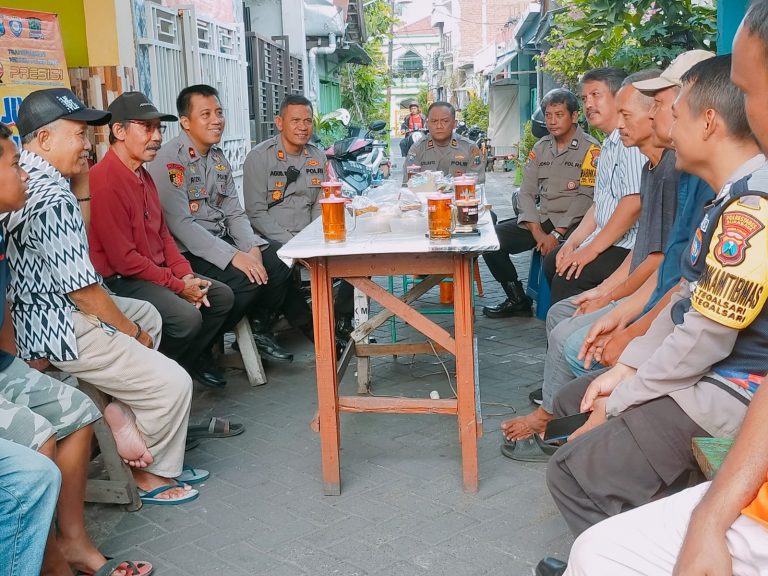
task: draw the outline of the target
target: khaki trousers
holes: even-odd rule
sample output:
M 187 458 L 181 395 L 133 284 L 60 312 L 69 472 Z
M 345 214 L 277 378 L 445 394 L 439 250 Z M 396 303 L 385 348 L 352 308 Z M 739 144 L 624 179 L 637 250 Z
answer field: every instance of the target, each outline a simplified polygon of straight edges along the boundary
M 75 361 L 51 362 L 59 369 L 87 381 L 99 389 L 129 406 L 135 415 L 137 424 L 155 461 L 144 470 L 163 477 L 174 478 L 182 472 L 187 427 L 192 395 L 192 382 L 190 376 L 175 362 L 153 349 L 147 348 L 130 336 L 118 331 L 111 335 L 95 317 L 76 311 L 73 315 L 79 357 Z M 111 296 L 114 302 L 127 317 L 141 326 L 153 339 L 155 347 L 159 345 L 162 328 L 161 314 L 150 304 L 139 300 Z

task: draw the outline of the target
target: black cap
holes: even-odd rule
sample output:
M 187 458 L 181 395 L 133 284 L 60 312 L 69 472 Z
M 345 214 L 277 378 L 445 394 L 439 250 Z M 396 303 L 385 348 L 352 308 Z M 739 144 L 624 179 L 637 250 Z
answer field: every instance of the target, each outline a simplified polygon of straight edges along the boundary
M 126 92 L 116 98 L 110 105 L 108 109 L 111 113 L 111 117 L 110 124 L 132 120 L 152 120 L 159 119 L 162 121 L 179 121 L 175 115 L 162 113 L 148 100 L 143 93 L 135 92 Z
M 18 112 L 16 125 L 20 136 L 23 137 L 46 125 L 59 119 L 64 119 L 85 122 L 90 125 L 102 125 L 107 124 L 111 116 L 110 112 L 87 108 L 70 89 L 62 88 L 52 88 L 35 91 L 29 94 L 21 103 Z

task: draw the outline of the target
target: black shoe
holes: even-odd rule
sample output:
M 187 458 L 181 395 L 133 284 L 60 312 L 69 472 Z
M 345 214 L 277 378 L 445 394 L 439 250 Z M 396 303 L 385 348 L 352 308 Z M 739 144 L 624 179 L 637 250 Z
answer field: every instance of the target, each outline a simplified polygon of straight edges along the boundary
M 198 382 L 207 386 L 215 388 L 223 388 L 227 382 L 220 370 L 213 366 L 189 368 L 187 370 L 191 377 Z
M 539 388 L 529 393 L 529 400 L 533 403 L 540 406 L 543 404 L 543 388 Z
M 337 338 L 348 339 L 350 335 L 354 330 L 352 323 L 352 317 L 345 316 L 336 320 L 335 325 L 335 331 Z
M 532 306 L 532 300 L 526 296 L 526 299 L 516 303 L 512 303 L 509 299 L 504 300 L 502 303 L 496 306 L 487 306 L 483 307 L 482 311 L 485 316 L 491 318 L 522 317 L 530 317 L 533 315 Z
M 557 559 L 550 557 L 546 557 L 537 564 L 535 571 L 535 576 L 562 576 L 567 568 L 567 564 Z
M 261 357 L 265 359 L 284 362 L 293 362 L 293 354 L 288 352 L 280 347 L 270 334 L 263 333 L 254 333 L 253 335 L 254 341 Z

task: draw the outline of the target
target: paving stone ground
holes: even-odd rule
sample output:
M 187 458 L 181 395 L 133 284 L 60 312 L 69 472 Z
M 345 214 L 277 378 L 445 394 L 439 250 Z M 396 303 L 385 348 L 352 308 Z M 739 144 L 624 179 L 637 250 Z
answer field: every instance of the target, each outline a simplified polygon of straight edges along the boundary
M 187 453 L 187 463 L 210 470 L 211 478 L 200 487 L 200 499 L 182 506 L 147 506 L 132 514 L 113 506 L 87 505 L 89 529 L 105 554 L 152 561 L 159 576 L 206 576 L 210 574 L 287 576 L 312 575 L 440 576 L 528 575 L 543 555 L 565 558 L 573 540 L 544 486 L 545 464 L 516 463 L 501 456 L 499 422 L 514 413 L 530 412 L 528 393 L 541 385 L 545 344 L 544 323 L 535 319 L 488 320 L 480 312 L 481 306 L 501 300 L 501 291 L 481 262 L 485 296 L 475 299 L 484 436 L 479 439 L 480 491 L 476 494 L 464 494 L 461 482 L 460 448 L 455 418 L 449 416 L 341 414 L 342 495 L 335 497 L 322 494 L 319 437 L 308 426 L 317 405 L 312 345 L 295 332 L 283 332 L 280 341 L 297 355 L 291 365 L 267 365 L 268 385 L 251 389 L 243 373 L 229 370 L 226 390 L 210 390 L 195 384 L 192 421 L 216 415 L 246 424 L 246 433 L 233 438 L 204 440 L 200 447 Z M 372 394 L 426 397 L 434 389 L 443 397 L 452 396 L 453 358 L 426 356 L 375 359 Z M 513 188 L 512 173 L 488 173 L 488 198 L 501 218 L 512 216 L 509 196 Z M 421 301 L 424 308 L 441 309 L 436 288 Z M 353 364 L 341 385 L 345 393 L 355 393 Z M 527 275 L 529 254 L 514 258 L 522 277 Z M 379 342 L 389 341 L 392 329 L 388 323 L 374 334 Z M 398 321 L 397 340 L 413 338 L 413 331 Z M 451 314 L 431 317 L 451 326 Z

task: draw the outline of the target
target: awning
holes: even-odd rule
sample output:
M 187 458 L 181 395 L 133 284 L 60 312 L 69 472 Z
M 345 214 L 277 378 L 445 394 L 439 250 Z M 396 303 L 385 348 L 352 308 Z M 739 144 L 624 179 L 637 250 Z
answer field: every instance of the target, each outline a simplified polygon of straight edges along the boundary
M 493 69 L 489 72 L 486 73 L 494 76 L 504 70 L 510 62 L 517 58 L 517 53 L 505 56 L 501 61 L 497 63 Z
M 372 60 L 369 54 L 364 50 L 360 44 L 356 43 L 345 43 L 338 47 L 335 53 L 338 59 L 338 64 L 340 65 L 349 63 L 363 65 L 368 65 L 372 63 Z

